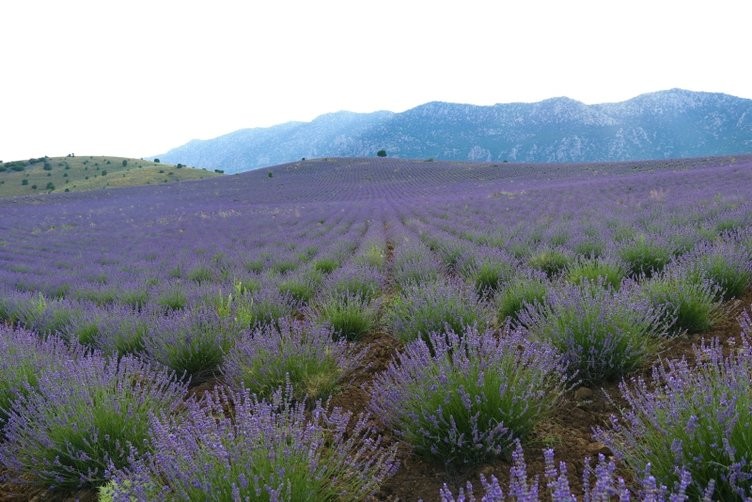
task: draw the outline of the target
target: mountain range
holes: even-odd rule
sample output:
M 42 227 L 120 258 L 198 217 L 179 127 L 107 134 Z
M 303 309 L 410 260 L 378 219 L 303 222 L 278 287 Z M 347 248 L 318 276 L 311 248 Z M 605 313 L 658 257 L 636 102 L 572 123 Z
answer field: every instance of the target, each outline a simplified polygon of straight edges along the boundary
M 672 89 L 638 96 L 623 102 L 588 105 L 564 96 L 533 103 L 512 103 L 484 106 L 438 102 L 430 102 L 400 113 L 382 111 L 371 113 L 340 112 L 323 115 L 310 122 L 291 122 L 267 128 L 242 129 L 213 139 L 192 141 L 158 156 L 163 162 L 191 165 L 235 173 L 307 158 L 326 157 L 369 157 L 383 149 L 390 156 L 403 158 L 457 160 L 492 162 L 590 162 L 640 160 L 752 153 L 752 100 L 721 94 Z

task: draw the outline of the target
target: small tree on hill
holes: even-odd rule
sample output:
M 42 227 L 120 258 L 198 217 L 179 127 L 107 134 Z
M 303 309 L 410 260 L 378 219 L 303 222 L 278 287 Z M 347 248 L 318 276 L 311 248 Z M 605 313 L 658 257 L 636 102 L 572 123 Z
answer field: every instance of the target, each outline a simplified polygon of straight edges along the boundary
M 387 153 L 385 149 L 382 149 L 378 151 L 377 154 L 378 157 L 386 157 L 387 155 Z

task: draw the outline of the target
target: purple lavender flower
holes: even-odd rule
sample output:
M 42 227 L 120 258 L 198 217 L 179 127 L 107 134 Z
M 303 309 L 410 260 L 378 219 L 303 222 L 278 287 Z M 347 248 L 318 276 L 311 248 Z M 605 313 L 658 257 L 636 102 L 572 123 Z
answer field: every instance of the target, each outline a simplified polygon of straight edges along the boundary
M 44 338 L 33 332 L 20 328 L 15 328 L 5 325 L 0 325 L 0 390 L 0 431 L 13 408 L 12 402 L 20 396 L 33 392 L 43 374 L 71 363 L 84 355 L 84 348 L 77 344 L 67 346 L 62 339 L 54 335 Z
M 440 331 L 448 327 L 458 333 L 462 333 L 465 327 L 475 325 L 482 331 L 490 322 L 491 314 L 487 305 L 478 299 L 473 288 L 456 281 L 441 281 L 427 284 L 413 284 L 405 288 L 400 296 L 389 305 L 388 321 L 394 334 L 403 341 L 409 342 L 420 337 L 427 337 L 429 333 Z
M 426 340 L 420 339 L 411 343 L 384 372 L 376 376 L 372 388 L 370 410 L 420 454 L 452 464 L 471 463 L 508 453 L 515 439 L 525 437 L 538 420 L 554 409 L 566 383 L 559 354 L 548 345 L 529 342 L 519 334 L 504 333 L 500 338 L 492 332 L 481 333 L 469 327 L 461 336 L 453 332 L 430 334 Z
M 725 357 L 718 339 L 695 346 L 695 364 L 691 365 L 685 360 L 669 360 L 655 366 L 649 383 L 640 378 L 621 384 L 620 389 L 629 406 L 619 417 L 613 417 L 611 428 L 597 428 L 595 437 L 606 444 L 635 471 L 642 472 L 648 467 L 659 482 L 668 486 L 685 481 L 679 474 L 684 471 L 691 474 L 692 482 L 686 486 L 691 498 L 699 498 L 713 482 L 713 494 L 721 500 L 744 500 L 752 493 L 752 434 L 749 429 L 752 418 L 752 388 L 749 377 L 752 372 L 752 353 L 747 326 L 743 325 L 742 344 L 731 354 Z
M 188 400 L 186 417 L 177 419 L 161 412 L 151 419 L 154 451 L 133 459 L 130 467 L 112 470 L 109 489 L 114 501 L 167 499 L 184 500 L 362 500 L 377 490 L 383 481 L 393 473 L 396 467 L 394 448 L 386 448 L 368 425 L 368 418 L 362 415 L 353 421 L 350 413 L 335 407 L 331 412 L 318 401 L 309 415 L 304 404 L 291 401 L 292 389 L 275 391 L 269 401 L 256 399 L 247 391 L 225 393 L 217 388 L 211 393 L 206 393 L 202 401 Z M 225 411 L 230 408 L 234 411 L 230 417 Z
M 154 318 L 149 330 L 144 337 L 145 352 L 151 358 L 181 374 L 186 374 L 192 377 L 194 383 L 208 377 L 220 367 L 225 354 L 232 346 L 240 330 L 234 320 L 221 317 L 214 310 L 204 309 L 198 309 L 190 311 L 178 311 Z
M 4 429 L 6 440 L 0 443 L 0 462 L 9 472 L 14 483 L 65 490 L 102 485 L 105 481 L 105 472 L 109 465 L 124 467 L 133 451 L 141 453 L 150 448 L 149 415 L 159 410 L 168 413 L 176 412 L 187 389 L 177 382 L 174 375 L 134 358 L 108 359 L 96 353 L 73 359 L 65 359 L 63 364 L 39 374 L 34 390 L 17 398 L 11 409 Z
M 237 389 L 245 388 L 259 396 L 267 397 L 288 380 L 298 393 L 295 397 L 300 400 L 306 396 L 310 399 L 324 398 L 330 395 L 344 374 L 359 362 L 359 358 L 349 350 L 346 341 L 334 341 L 331 329 L 309 322 L 281 319 L 278 327 L 270 326 L 260 327 L 239 338 L 232 350 L 227 353 L 222 369 L 228 383 Z
M 687 471 L 679 471 L 680 482 L 670 490 L 664 485 L 659 486 L 648 468 L 639 479 L 639 484 L 636 489 L 630 490 L 624 480 L 616 474 L 616 465 L 613 459 L 607 460 L 603 455 L 599 455 L 594 466 L 590 458 L 586 459 L 582 483 L 584 493 L 580 494 L 572 491 L 570 487 L 566 463 L 561 462 L 557 467 L 554 461 L 554 452 L 550 449 L 544 450 L 545 470 L 544 479 L 546 487 L 540 487 L 540 480 L 537 475 L 531 478 L 527 471 L 521 444 L 517 441 L 513 456 L 513 463 L 509 471 L 509 483 L 505 490 L 497 478 L 492 475 L 488 481 L 482 474 L 480 478 L 483 494 L 477 498 L 472 484 L 468 481 L 465 487 L 459 487 L 456 498 L 446 483 L 440 490 L 439 496 L 442 502 L 473 502 L 479 500 L 486 502 L 504 502 L 508 500 L 536 502 L 543 500 L 549 500 L 553 502 L 573 502 L 580 500 L 587 502 L 630 501 L 633 497 L 637 500 L 648 502 L 679 502 L 689 500 L 687 489 L 691 482 L 691 474 Z M 710 490 L 705 493 L 702 500 L 710 502 L 711 485 Z
M 581 286 L 566 286 L 560 289 L 551 289 L 545 304 L 529 305 L 518 317 L 518 322 L 532 338 L 549 342 L 564 354 L 571 376 L 586 382 L 597 382 L 615 378 L 635 369 L 657 351 L 660 339 L 666 335 L 667 329 L 660 312 L 637 296 L 635 285 L 626 285 L 618 291 L 595 286 L 588 283 Z

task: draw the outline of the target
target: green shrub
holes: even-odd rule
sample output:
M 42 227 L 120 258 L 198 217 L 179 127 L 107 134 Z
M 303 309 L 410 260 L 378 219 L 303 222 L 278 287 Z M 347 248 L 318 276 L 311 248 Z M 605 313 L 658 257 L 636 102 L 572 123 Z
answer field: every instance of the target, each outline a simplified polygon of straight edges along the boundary
M 336 336 L 351 340 L 359 339 L 373 328 L 376 324 L 377 310 L 371 303 L 369 299 L 354 293 L 331 295 L 314 309 L 317 317 L 331 326 L 333 332 Z
M 671 259 L 671 252 L 666 248 L 656 243 L 649 242 L 645 238 L 641 238 L 624 245 L 620 250 L 620 256 L 627 266 L 629 275 L 635 277 L 643 274 L 648 277 L 661 271 L 668 264 Z
M 528 304 L 540 304 L 544 303 L 548 290 L 548 285 L 543 279 L 534 277 L 521 277 L 512 280 L 506 285 L 502 291 L 497 294 L 495 301 L 497 313 L 497 318 L 500 324 L 505 323 L 507 319 L 515 320 L 519 312 Z
M 574 284 L 581 284 L 586 281 L 593 284 L 600 283 L 617 290 L 626 275 L 626 269 L 621 263 L 614 261 L 602 259 L 579 259 L 568 266 L 565 275 L 567 281 Z
M 678 330 L 685 330 L 689 333 L 698 333 L 708 331 L 720 318 L 723 312 L 723 307 L 720 301 L 718 289 L 713 284 L 696 282 L 680 271 L 672 271 L 659 277 L 655 277 L 643 284 L 643 292 L 645 296 L 654 306 L 665 308 L 665 316 L 670 316 L 673 321 L 672 326 Z
M 570 261 L 569 257 L 562 252 L 557 250 L 545 250 L 537 253 L 528 259 L 528 263 L 531 268 L 543 271 L 549 278 L 559 274 L 566 268 Z

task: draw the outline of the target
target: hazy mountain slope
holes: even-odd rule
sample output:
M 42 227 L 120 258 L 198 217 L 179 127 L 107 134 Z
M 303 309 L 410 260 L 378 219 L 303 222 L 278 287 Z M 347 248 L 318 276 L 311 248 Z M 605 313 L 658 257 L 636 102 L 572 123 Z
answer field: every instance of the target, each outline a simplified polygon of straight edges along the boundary
M 589 105 L 567 98 L 554 98 L 535 103 L 513 103 L 484 106 L 431 102 L 401 113 L 379 112 L 368 114 L 341 112 L 322 116 L 309 123 L 289 123 L 270 128 L 241 130 L 215 139 L 190 142 L 159 157 L 168 162 L 189 164 L 235 172 L 311 157 L 346 156 L 372 156 L 380 149 L 386 149 L 389 155 L 407 158 L 486 161 L 569 162 L 614 161 L 720 155 L 752 152 L 752 101 L 723 94 L 694 92 L 674 89 L 639 96 L 625 102 Z

